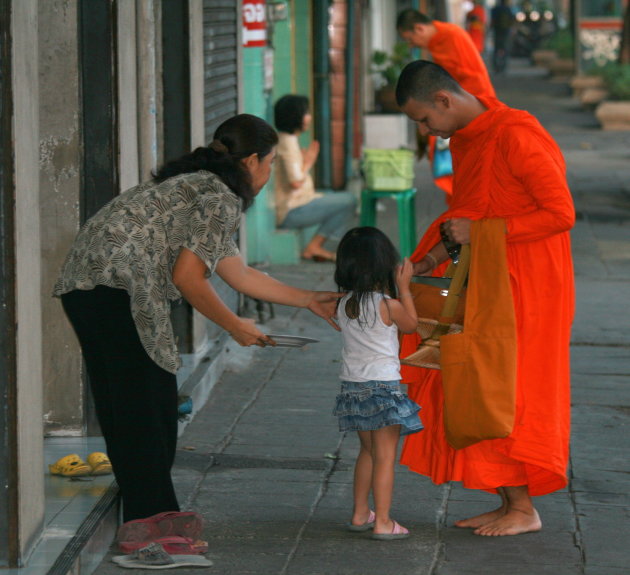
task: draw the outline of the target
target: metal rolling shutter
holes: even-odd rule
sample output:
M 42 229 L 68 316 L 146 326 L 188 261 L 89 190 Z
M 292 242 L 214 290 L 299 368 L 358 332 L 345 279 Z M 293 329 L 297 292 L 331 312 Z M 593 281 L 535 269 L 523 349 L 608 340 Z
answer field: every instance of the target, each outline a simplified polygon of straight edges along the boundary
M 204 119 L 206 143 L 211 142 L 214 131 L 222 122 L 238 113 L 238 90 L 237 81 L 238 59 L 237 44 L 239 19 L 238 0 L 204 0 L 203 9 L 204 59 Z M 239 295 L 215 275 L 211 281 L 218 294 L 228 307 L 234 311 L 238 309 Z M 213 324 L 209 324 L 208 333 L 209 338 L 217 337 L 222 331 Z
M 237 71 L 237 26 L 239 22 L 238 2 L 234 0 L 204 0 L 204 77 L 205 127 L 206 141 L 210 142 L 215 129 L 221 123 L 238 112 Z

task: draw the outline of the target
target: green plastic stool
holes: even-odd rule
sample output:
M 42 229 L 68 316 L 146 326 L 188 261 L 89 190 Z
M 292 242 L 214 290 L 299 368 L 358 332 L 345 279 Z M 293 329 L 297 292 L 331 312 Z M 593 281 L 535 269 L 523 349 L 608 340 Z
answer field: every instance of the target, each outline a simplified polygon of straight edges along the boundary
M 400 252 L 402 257 L 407 257 L 411 255 L 415 249 L 416 245 L 415 212 L 415 202 L 416 188 L 410 188 L 405 190 L 395 191 L 363 189 L 361 193 L 360 220 L 360 226 L 375 226 L 376 222 L 376 204 L 378 199 L 385 198 L 392 198 L 396 200 L 397 204 L 399 235 Z

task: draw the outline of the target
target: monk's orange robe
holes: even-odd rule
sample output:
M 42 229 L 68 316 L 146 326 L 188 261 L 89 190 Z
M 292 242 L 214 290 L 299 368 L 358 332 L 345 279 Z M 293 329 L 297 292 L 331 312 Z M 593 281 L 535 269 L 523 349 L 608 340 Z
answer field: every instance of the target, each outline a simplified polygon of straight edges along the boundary
M 432 21 L 437 30 L 429 42 L 428 49 L 434 62 L 442 67 L 453 76 L 463 89 L 477 97 L 496 97 L 495 91 L 492 85 L 489 74 L 481 56 L 467 32 L 455 24 L 436 21 Z
M 532 496 L 541 495 L 563 488 L 566 484 L 570 422 L 569 342 L 574 308 L 574 285 L 569 233 L 575 218 L 574 206 L 566 181 L 564 160 L 558 146 L 532 115 L 511 109 L 496 100 L 479 98 L 488 109 L 450 139 L 455 169 L 454 190 L 449 209 L 431 225 L 411 258 L 417 262 L 440 240 L 439 223 L 452 217 L 505 219 L 507 228 L 507 257 L 517 330 L 516 416 L 513 432 L 505 439 L 486 440 L 456 451 L 446 442 L 443 426 L 443 396 L 440 371 L 402 366 L 403 382 L 409 385 L 408 396 L 422 406 L 423 432 L 406 437 L 400 461 L 414 471 L 430 477 L 437 484 L 453 480 L 462 481 L 465 487 L 495 492 L 497 487 L 527 485 Z M 413 334 L 402 338 L 401 353 L 403 358 L 415 351 L 419 339 Z M 433 273 L 441 275 L 446 263 Z
M 467 32 L 455 24 L 437 21 L 433 21 L 436 30 L 427 47 L 431 55 L 433 62 L 444 68 L 460 85 L 463 89 L 477 97 L 496 97 L 494 88 L 491 82 L 488 71 L 478 50 Z M 453 187 L 452 176 L 444 176 L 434 180 L 434 183 L 450 197 Z M 435 147 L 435 137 L 430 136 L 428 145 L 429 151 L 429 160 L 431 163 Z
M 480 53 L 484 52 L 485 42 L 486 14 L 483 6 L 477 4 L 466 14 L 466 28 L 475 46 Z

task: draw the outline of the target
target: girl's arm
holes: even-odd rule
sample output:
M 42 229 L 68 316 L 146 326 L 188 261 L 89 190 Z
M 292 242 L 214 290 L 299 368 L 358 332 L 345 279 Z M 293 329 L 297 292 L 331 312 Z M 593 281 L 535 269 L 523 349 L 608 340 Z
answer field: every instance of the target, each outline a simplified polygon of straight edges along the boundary
M 433 270 L 440 264 L 448 259 L 449 257 L 443 242 L 440 242 L 430 249 L 424 257 L 419 261 L 413 264 L 414 275 L 430 275 Z
M 396 325 L 401 332 L 406 333 L 415 333 L 417 326 L 417 315 L 412 295 L 409 289 L 410 280 L 413 274 L 413 265 L 408 258 L 405 258 L 402 265 L 398 267 L 396 274 L 396 282 L 398 289 L 399 300 L 384 300 L 381 304 L 381 315 L 384 319 L 388 317 Z

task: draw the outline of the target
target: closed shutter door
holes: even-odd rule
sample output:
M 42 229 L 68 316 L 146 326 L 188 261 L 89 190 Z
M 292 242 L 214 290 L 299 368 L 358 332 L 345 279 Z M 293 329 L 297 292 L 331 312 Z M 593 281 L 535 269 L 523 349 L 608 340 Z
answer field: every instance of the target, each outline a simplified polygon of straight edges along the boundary
M 238 112 L 237 72 L 237 45 L 238 5 L 237 0 L 204 0 L 204 59 L 205 131 L 207 143 L 211 141 L 215 129 L 224 121 Z
M 204 38 L 204 116 L 206 144 L 211 142 L 215 130 L 222 122 L 238 113 L 237 58 L 237 46 L 238 4 L 237 0 L 204 0 L 203 10 L 204 20 L 203 32 Z M 219 296 L 231 310 L 237 311 L 239 301 L 237 293 L 215 275 L 212 283 Z M 208 336 L 212 338 L 218 336 L 222 330 L 210 323 Z

